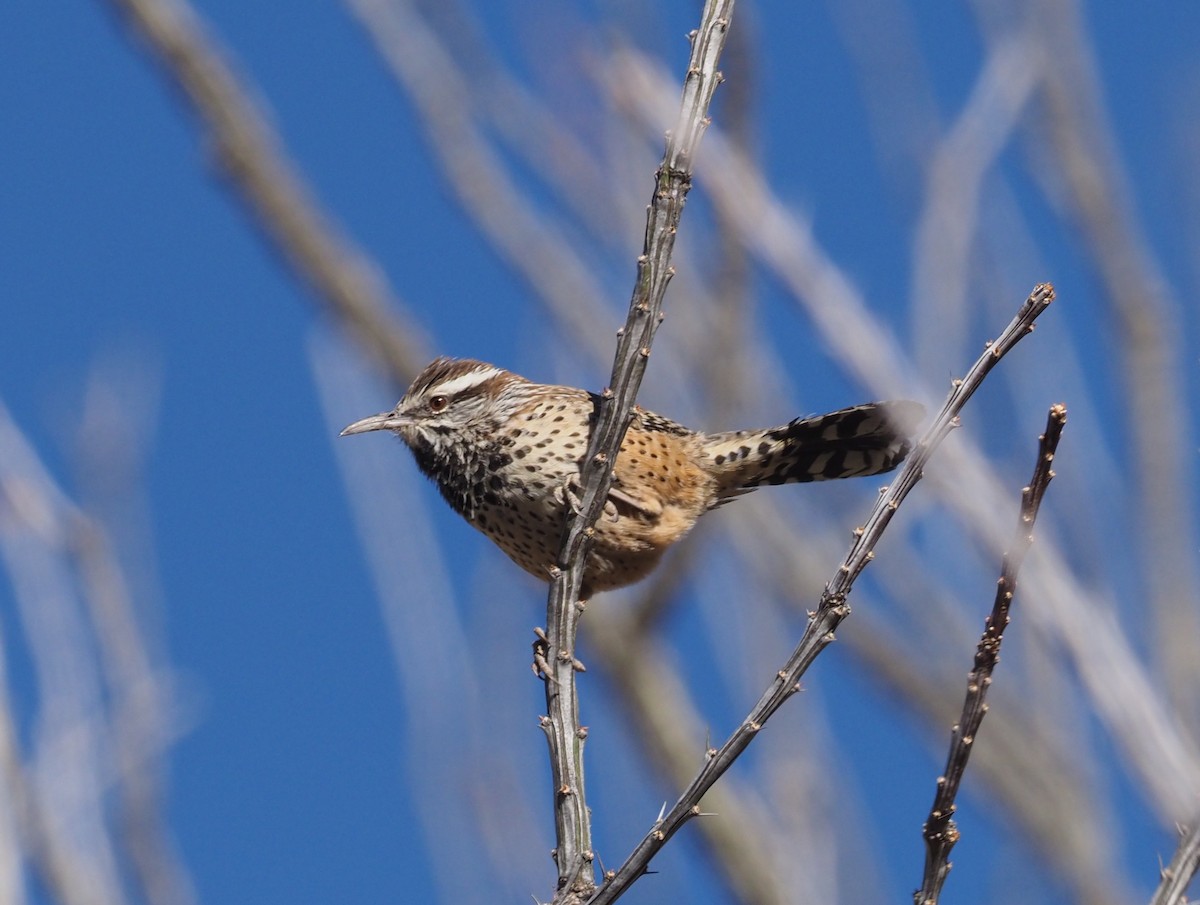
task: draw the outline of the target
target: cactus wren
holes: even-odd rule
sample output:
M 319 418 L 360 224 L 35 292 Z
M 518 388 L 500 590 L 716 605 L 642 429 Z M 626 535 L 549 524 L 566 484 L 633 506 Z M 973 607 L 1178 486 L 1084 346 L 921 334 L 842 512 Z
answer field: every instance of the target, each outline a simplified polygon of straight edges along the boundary
M 558 555 L 567 502 L 574 499 L 599 396 L 573 387 L 539 384 L 484 362 L 440 357 L 423 369 L 394 410 L 354 422 L 341 435 L 391 429 L 412 450 L 420 470 L 434 481 L 450 506 L 500 547 L 520 567 L 546 581 Z M 921 417 L 921 405 L 907 401 L 861 405 L 767 429 L 704 434 L 637 407 L 617 458 L 605 512 L 597 524 L 584 578 L 584 596 L 633 583 L 650 573 L 668 547 L 683 537 L 702 514 L 763 484 L 778 484 L 880 474 L 900 464 L 910 447 L 906 431 Z

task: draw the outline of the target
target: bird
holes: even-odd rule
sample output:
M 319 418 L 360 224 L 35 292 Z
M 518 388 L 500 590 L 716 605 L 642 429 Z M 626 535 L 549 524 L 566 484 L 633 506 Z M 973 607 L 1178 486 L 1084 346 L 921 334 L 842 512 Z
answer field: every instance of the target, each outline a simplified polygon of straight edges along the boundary
M 577 505 L 581 471 L 601 397 L 576 387 L 537 383 L 495 365 L 473 359 L 438 357 L 420 372 L 394 409 L 348 424 L 340 436 L 383 430 L 393 432 L 411 451 L 421 472 L 431 479 L 451 508 L 495 543 L 517 565 L 545 582 L 551 579 L 561 543 L 566 505 Z M 703 433 L 636 406 L 613 469 L 613 479 L 584 568 L 581 597 L 633 584 L 653 571 L 667 549 L 685 536 L 702 515 L 760 486 L 882 474 L 898 466 L 911 448 L 910 431 L 924 412 L 919 402 L 895 401 L 863 404 L 765 429 Z

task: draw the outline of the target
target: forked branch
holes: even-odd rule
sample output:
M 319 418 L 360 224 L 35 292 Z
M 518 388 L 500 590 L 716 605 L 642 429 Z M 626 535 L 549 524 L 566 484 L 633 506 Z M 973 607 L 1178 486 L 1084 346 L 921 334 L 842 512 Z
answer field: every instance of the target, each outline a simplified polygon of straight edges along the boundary
M 959 412 L 1001 358 L 1032 330 L 1036 319 L 1054 300 L 1054 289 L 1049 283 L 1036 286 L 1013 320 L 977 361 L 964 378 L 956 382 L 941 411 L 911 452 L 903 467 L 876 503 L 865 525 L 855 532 L 855 540 L 832 580 L 828 584 L 799 644 L 747 717 L 721 747 L 708 750 L 706 762 L 676 803 L 651 828 L 624 863 L 607 877 L 588 905 L 605 905 L 614 901 L 646 871 L 652 858 L 687 821 L 700 813 L 700 799 L 743 752 L 778 708 L 799 689 L 799 680 L 817 656 L 834 638 L 834 631 L 851 611 L 846 601 L 855 580 L 872 558 L 875 546 L 904 498 L 920 479 L 925 466 L 935 449 L 956 425 Z

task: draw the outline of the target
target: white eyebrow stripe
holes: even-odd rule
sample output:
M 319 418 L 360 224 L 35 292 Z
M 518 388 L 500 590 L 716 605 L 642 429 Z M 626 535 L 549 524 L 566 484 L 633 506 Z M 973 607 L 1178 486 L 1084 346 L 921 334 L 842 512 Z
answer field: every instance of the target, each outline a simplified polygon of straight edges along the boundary
M 438 395 L 454 396 L 478 386 L 502 373 L 501 369 L 494 367 L 489 367 L 484 369 L 471 371 L 457 376 L 447 381 L 437 384 L 430 388 L 429 392 Z

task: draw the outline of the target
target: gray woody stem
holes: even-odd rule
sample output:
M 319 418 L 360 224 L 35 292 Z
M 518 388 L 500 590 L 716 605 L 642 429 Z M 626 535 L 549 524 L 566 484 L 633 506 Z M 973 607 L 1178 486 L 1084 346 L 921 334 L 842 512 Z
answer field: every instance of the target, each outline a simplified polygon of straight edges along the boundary
M 834 631 L 851 610 L 846 601 L 854 581 L 874 556 L 874 548 L 898 507 L 920 477 L 933 451 L 956 425 L 958 413 L 999 360 L 1033 329 L 1034 322 L 1055 298 L 1050 283 L 1037 285 L 1012 321 L 960 381 L 956 382 L 942 409 L 913 450 L 898 474 L 876 503 L 864 527 L 855 531 L 855 540 L 833 579 L 828 584 L 800 642 L 752 711 L 720 748 L 708 750 L 706 762 L 673 807 L 654 825 L 621 867 L 610 875 L 588 905 L 605 905 L 614 901 L 647 870 L 650 860 L 688 820 L 700 814 L 699 803 L 705 792 L 723 775 L 777 709 L 800 688 L 798 681 L 817 656 L 834 638 Z
M 1005 554 L 992 610 L 978 645 L 959 722 L 953 728 L 945 771 L 938 779 L 934 802 L 922 832 L 927 850 L 922 886 L 914 895 L 914 905 L 936 905 L 950 868 L 949 853 L 960 836 L 952 817 L 956 809 L 955 799 L 977 734 L 987 710 L 986 698 L 1006 627 L 1021 565 L 1033 541 L 1033 528 L 1043 496 L 1054 474 L 1051 467 L 1061 433 L 1066 422 L 1066 408 L 1060 404 L 1050 409 L 1045 433 L 1039 438 L 1038 458 L 1029 485 L 1023 489 L 1018 527 L 1010 552 Z
M 709 105 L 722 75 L 716 70 L 734 6 L 733 0 L 707 0 L 698 30 L 691 35 L 692 48 L 677 125 L 668 135 L 664 157 L 657 174 L 654 193 L 648 211 L 643 253 L 638 260 L 636 282 L 625 327 L 621 330 L 609 387 L 602 395 L 582 473 L 579 511 L 568 512 L 558 563 L 548 596 L 545 689 L 548 715 L 542 720 L 549 744 L 553 784 L 558 878 L 555 902 L 577 901 L 595 888 L 589 817 L 584 788 L 583 746 L 586 730 L 580 726 L 575 681 L 575 639 L 582 609 L 583 573 L 594 525 L 603 508 L 612 479 L 612 467 L 629 423 L 655 331 L 662 319 L 662 300 L 673 272 L 670 263 L 676 232 L 690 185 L 694 155 L 707 124 Z
M 1170 864 L 1161 871 L 1161 882 L 1149 905 L 1182 905 L 1188 901 L 1185 896 L 1187 888 L 1195 875 L 1200 864 L 1200 814 L 1193 818 L 1191 827 L 1181 830 L 1182 837 Z

